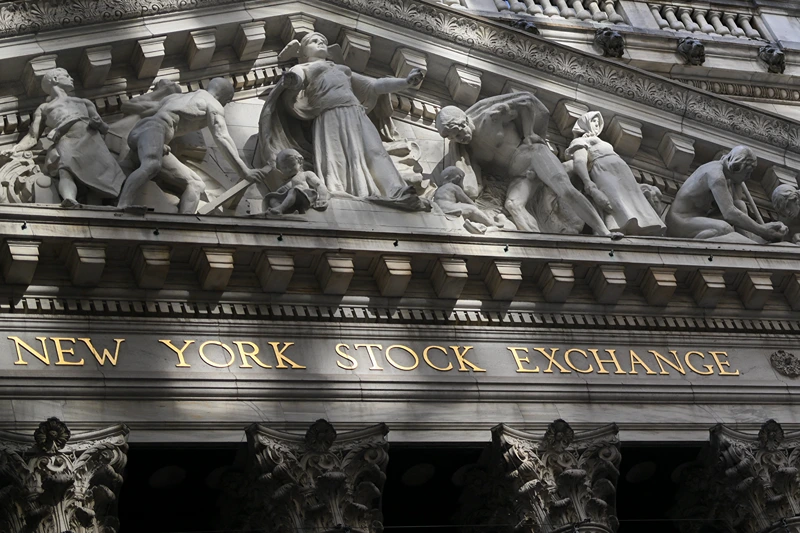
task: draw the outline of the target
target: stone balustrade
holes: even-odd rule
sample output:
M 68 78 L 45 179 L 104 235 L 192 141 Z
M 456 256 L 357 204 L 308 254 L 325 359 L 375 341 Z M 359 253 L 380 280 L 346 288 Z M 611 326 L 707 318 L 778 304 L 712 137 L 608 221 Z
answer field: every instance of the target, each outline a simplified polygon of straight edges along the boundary
M 719 36 L 728 36 L 751 39 L 766 39 L 766 34 L 762 29 L 760 20 L 751 14 L 703 7 L 684 6 L 673 4 L 650 3 L 649 7 L 659 28 L 666 30 L 682 31 Z
M 495 5 L 500 12 L 509 11 L 519 14 L 528 14 L 540 17 L 557 18 L 572 20 L 618 23 L 624 23 L 624 18 L 616 12 L 616 0 L 495 0 Z

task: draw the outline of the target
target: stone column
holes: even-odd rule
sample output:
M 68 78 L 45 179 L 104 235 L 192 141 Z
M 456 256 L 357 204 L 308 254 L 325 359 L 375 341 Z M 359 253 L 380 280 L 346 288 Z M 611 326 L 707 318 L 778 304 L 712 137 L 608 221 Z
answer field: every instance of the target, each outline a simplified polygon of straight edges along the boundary
M 617 483 L 621 458 L 617 426 L 613 424 L 576 434 L 568 423 L 559 419 L 549 425 L 543 438 L 502 425 L 493 428 L 493 443 L 478 465 L 469 473 L 462 498 L 460 522 L 478 526 L 474 531 L 481 531 L 481 525 L 498 524 L 518 525 L 507 529 L 529 533 L 545 533 L 565 530 L 598 533 L 613 533 L 618 527 L 615 505 Z
M 249 469 L 248 475 L 253 481 L 252 490 L 248 492 L 250 514 L 248 521 L 251 528 L 277 533 L 306 533 L 310 531 L 322 532 L 335 530 L 380 533 L 383 529 L 380 505 L 388 457 L 387 426 L 382 424 L 338 436 L 332 425 L 321 419 L 312 424 L 304 436 L 276 431 L 259 424 L 252 425 L 247 429 Z
M 682 469 L 679 481 L 678 502 L 672 514 L 678 520 L 683 533 L 693 533 L 708 530 L 710 525 L 715 531 L 735 531 L 739 533 L 797 533 L 800 528 L 800 479 L 797 474 L 800 463 L 800 432 L 785 435 L 781 426 L 773 420 L 767 420 L 757 435 L 743 433 L 719 424 L 711 429 L 709 443 L 695 462 Z
M 16 433 L 0 431 L 0 531 L 11 533 L 62 533 L 68 531 L 75 533 L 115 533 L 119 527 L 117 515 L 117 499 L 123 480 L 121 475 L 126 463 L 128 428 L 122 424 L 100 430 L 73 435 L 64 423 L 56 418 L 51 418 L 39 425 L 32 438 Z

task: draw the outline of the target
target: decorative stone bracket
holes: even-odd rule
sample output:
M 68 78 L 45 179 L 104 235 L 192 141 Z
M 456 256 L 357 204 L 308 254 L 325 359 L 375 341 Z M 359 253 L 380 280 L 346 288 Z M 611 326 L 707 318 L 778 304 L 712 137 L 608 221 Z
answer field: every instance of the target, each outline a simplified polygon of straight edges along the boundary
M 377 533 L 383 530 L 380 504 L 388 459 L 387 427 L 382 424 L 345 434 L 338 438 L 335 429 L 327 421 L 320 419 L 311 425 L 305 436 L 275 431 L 258 424 L 251 425 L 247 430 L 251 477 L 255 480 L 255 486 L 248 494 L 252 505 L 248 508 L 250 527 L 276 533 L 302 533 L 308 531 L 330 531 L 337 529 L 357 531 L 363 533 Z
M 115 533 L 119 527 L 117 516 L 117 497 L 123 481 L 122 473 L 126 463 L 128 427 L 121 425 L 73 436 L 66 425 L 57 418 L 50 418 L 35 431 L 33 440 L 21 434 L 0 431 L 0 531 L 11 533 L 60 533 L 67 531 L 78 533 L 100 532 Z

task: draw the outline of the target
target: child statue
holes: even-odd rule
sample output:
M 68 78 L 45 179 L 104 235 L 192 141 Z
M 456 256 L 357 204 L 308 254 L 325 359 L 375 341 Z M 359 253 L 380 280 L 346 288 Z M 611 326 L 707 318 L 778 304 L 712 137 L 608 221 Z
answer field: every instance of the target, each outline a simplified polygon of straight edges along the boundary
M 276 161 L 276 167 L 288 180 L 276 191 L 265 195 L 264 200 L 265 213 L 273 215 L 290 214 L 296 212 L 303 213 L 310 208 L 321 210 L 326 209 L 330 198 L 330 194 L 324 182 L 312 171 L 303 170 L 304 158 L 299 152 L 293 149 L 284 149 L 277 154 Z
M 445 214 L 458 216 L 462 216 L 466 221 L 480 224 L 486 227 L 494 226 L 503 227 L 503 223 L 493 221 L 488 215 L 479 209 L 463 189 L 465 174 L 463 170 L 455 166 L 450 166 L 441 171 L 441 177 L 444 183 L 435 191 L 433 200 L 442 210 Z M 486 228 L 479 228 L 482 234 Z

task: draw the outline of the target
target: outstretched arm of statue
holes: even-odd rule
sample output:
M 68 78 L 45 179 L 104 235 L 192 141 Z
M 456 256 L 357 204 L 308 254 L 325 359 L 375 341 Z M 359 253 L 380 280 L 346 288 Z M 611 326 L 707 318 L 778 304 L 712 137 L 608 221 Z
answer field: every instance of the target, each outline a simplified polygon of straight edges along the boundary
M 585 148 L 581 148 L 572 152 L 573 164 L 573 169 L 580 179 L 584 186 L 584 191 L 594 202 L 599 208 L 606 212 L 612 212 L 612 207 L 607 197 L 596 185 L 591 179 L 588 167 L 588 153 Z
M 254 181 L 262 178 L 262 171 L 249 168 L 240 157 L 234 142 L 229 133 L 224 116 L 224 111 L 220 105 L 218 109 L 210 107 L 208 111 L 208 126 L 214 140 L 222 152 L 224 157 L 242 179 L 250 181 Z
M 42 116 L 41 105 L 34 113 L 32 121 L 28 132 L 12 150 L 15 152 L 29 150 L 33 148 L 37 143 L 41 134 L 42 126 Z
M 467 114 L 477 124 L 481 122 L 481 117 L 489 116 L 495 121 L 506 123 L 513 121 L 518 121 L 521 137 L 526 138 L 537 136 L 542 140 L 546 138 L 549 119 L 549 112 L 542 102 L 531 93 L 519 92 L 494 96 L 480 101 L 467 110 Z
M 736 206 L 734 199 L 728 187 L 726 178 L 722 175 L 720 170 L 720 175 L 712 175 L 708 177 L 709 187 L 719 208 L 724 220 L 736 228 L 742 229 L 753 233 L 769 241 L 781 240 L 788 231 L 787 226 L 780 222 L 773 222 L 761 225 Z
M 422 83 L 425 74 L 420 68 L 413 68 L 406 78 L 392 78 L 394 77 L 375 79 L 353 72 L 352 77 L 357 79 L 360 82 L 364 82 L 371 85 L 376 94 L 387 94 L 396 92 L 415 87 Z

